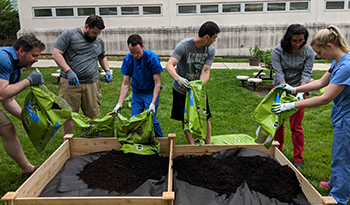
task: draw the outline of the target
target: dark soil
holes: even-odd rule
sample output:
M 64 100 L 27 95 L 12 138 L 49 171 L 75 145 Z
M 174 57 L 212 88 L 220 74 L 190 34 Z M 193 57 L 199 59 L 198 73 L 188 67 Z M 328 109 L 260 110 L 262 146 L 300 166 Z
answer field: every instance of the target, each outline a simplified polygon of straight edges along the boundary
M 293 198 L 302 193 L 299 183 L 294 171 L 287 166 L 282 166 L 273 159 L 259 156 L 247 157 L 236 156 L 223 159 L 217 159 L 210 155 L 204 155 L 195 157 L 181 156 L 174 159 L 174 174 L 176 170 L 178 175 L 177 179 L 185 181 L 191 184 L 209 189 L 216 192 L 220 195 L 226 194 L 228 198 L 233 193 L 235 193 L 237 188 L 242 185 L 242 183 L 246 181 L 250 189 L 260 193 L 270 198 L 275 198 L 282 202 L 293 203 Z
M 185 181 L 193 185 L 206 188 L 216 192 L 220 195 L 226 194 L 227 197 L 236 192 L 236 189 L 246 181 L 250 189 L 265 195 L 270 198 L 275 198 L 282 202 L 293 203 L 293 198 L 302 193 L 299 183 L 293 170 L 286 166 L 282 166 L 273 159 L 259 156 L 249 157 L 236 156 L 223 159 L 217 159 L 210 155 L 204 155 L 200 156 L 180 156 L 174 159 L 173 163 L 174 173 L 177 172 L 178 176 L 177 179 Z M 168 173 L 168 158 L 155 155 L 149 155 L 125 154 L 121 151 L 112 150 L 98 159 L 86 165 L 79 176 L 90 188 L 96 188 L 128 194 L 135 190 L 148 179 L 154 179 L 159 180 Z
M 149 179 L 159 180 L 168 173 L 169 158 L 156 155 L 139 155 L 131 153 L 124 154 L 122 151 L 111 150 L 111 151 L 102 156 L 98 159 L 90 163 L 86 164 L 82 172 L 78 174 L 80 179 L 84 181 L 88 186 L 88 188 L 97 188 L 115 192 L 128 194 L 134 191 L 146 181 Z

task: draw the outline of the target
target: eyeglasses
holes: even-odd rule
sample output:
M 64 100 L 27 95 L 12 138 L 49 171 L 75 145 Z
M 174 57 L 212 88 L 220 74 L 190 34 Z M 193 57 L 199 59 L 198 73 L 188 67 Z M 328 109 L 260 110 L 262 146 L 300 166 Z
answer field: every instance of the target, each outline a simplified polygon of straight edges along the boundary
M 301 43 L 304 42 L 304 39 L 301 39 L 297 40 L 293 39 L 292 38 L 291 43 L 295 43 L 293 44 L 297 43 Z

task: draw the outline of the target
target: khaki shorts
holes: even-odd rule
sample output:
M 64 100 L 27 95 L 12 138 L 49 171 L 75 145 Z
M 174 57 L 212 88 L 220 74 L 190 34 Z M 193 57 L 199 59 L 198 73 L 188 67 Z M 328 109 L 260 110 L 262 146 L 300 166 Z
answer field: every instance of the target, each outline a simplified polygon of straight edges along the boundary
M 2 108 L 0 108 L 0 128 L 4 127 L 12 123 L 11 119 L 9 118 L 7 114 L 6 114 Z
M 60 77 L 59 90 L 59 96 L 66 100 L 72 109 L 73 112 L 79 112 L 80 105 L 85 116 L 92 118 L 99 116 L 99 109 L 101 105 L 101 97 L 102 97 L 101 93 L 100 80 L 92 83 L 82 83 L 78 86 L 69 86 L 67 78 Z

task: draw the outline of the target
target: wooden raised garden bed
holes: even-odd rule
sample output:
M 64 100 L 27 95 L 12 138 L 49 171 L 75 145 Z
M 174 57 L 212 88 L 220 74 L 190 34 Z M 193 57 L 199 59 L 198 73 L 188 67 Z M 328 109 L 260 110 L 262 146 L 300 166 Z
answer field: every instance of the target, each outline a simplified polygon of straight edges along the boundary
M 322 196 L 307 180 L 294 166 L 284 155 L 277 147 L 280 144 L 275 140 L 272 145 L 269 149 L 266 149 L 264 145 L 254 144 L 249 145 L 245 144 L 237 145 L 204 145 L 200 146 L 192 145 L 174 145 L 173 159 L 181 155 L 200 155 L 207 154 L 209 155 L 215 152 L 228 149 L 238 148 L 242 148 L 242 147 L 262 152 L 268 154 L 272 156 L 282 165 L 288 165 L 295 173 L 300 183 L 303 192 L 309 202 L 314 205 L 323 205 L 338 204 L 331 196 Z
M 68 205 L 91 205 L 95 204 L 112 205 L 122 204 L 143 205 L 168 205 L 173 204 L 174 197 L 174 193 L 172 190 L 172 170 L 169 168 L 168 179 L 168 191 L 163 193 L 162 197 L 149 196 L 145 197 L 141 196 L 135 196 L 131 197 L 125 196 L 122 197 L 118 196 L 112 197 L 108 196 L 94 197 L 39 197 L 42 191 L 45 187 L 56 175 L 62 168 L 67 160 L 72 157 L 83 155 L 95 152 L 115 150 L 120 150 L 121 145 L 117 139 L 118 138 L 98 138 L 92 139 L 72 138 L 73 134 L 65 136 L 65 141 L 40 167 L 34 174 L 30 177 L 14 192 L 9 192 L 3 196 L 1 200 L 5 201 L 5 205 Z M 161 156 L 169 156 L 170 144 L 171 137 L 169 138 L 158 138 L 161 146 Z M 172 162 L 170 159 L 168 163 Z
M 65 136 L 65 141 L 40 167 L 33 175 L 29 178 L 14 192 L 7 192 L 2 198 L 6 205 L 62 205 L 102 204 L 107 205 L 123 204 L 142 205 L 168 205 L 173 204 L 175 197 L 173 190 L 173 172 L 172 167 L 174 158 L 181 155 L 196 155 L 211 154 L 215 152 L 227 149 L 238 148 L 243 147 L 259 151 L 270 155 L 277 159 L 281 165 L 288 165 L 296 174 L 303 192 L 311 204 L 326 204 L 324 205 L 336 204 L 336 201 L 331 197 L 320 195 L 317 191 L 306 179 L 277 148 L 278 142 L 274 142 L 269 150 L 262 145 L 204 145 L 200 146 L 196 145 L 174 145 L 175 134 L 169 134 L 168 138 L 157 138 L 160 142 L 162 156 L 169 156 L 169 163 L 167 192 L 163 192 L 163 197 L 145 197 L 141 196 L 135 197 L 122 197 L 118 196 L 114 197 L 106 196 L 96 197 L 39 197 L 42 191 L 45 187 L 55 176 L 62 168 L 67 160 L 72 157 L 83 155 L 95 152 L 114 150 L 120 150 L 121 145 L 116 138 L 98 138 L 94 139 L 72 138 L 72 135 Z

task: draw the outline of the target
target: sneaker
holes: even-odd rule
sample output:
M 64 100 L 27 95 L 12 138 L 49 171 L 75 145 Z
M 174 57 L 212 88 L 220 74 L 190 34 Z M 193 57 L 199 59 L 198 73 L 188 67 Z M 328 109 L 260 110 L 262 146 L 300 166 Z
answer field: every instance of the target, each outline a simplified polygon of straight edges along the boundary
M 298 169 L 300 169 L 298 168 L 302 166 L 302 162 L 294 162 L 294 166 Z
M 331 188 L 328 184 L 328 182 L 321 181 L 320 184 L 322 187 L 327 188 Z

